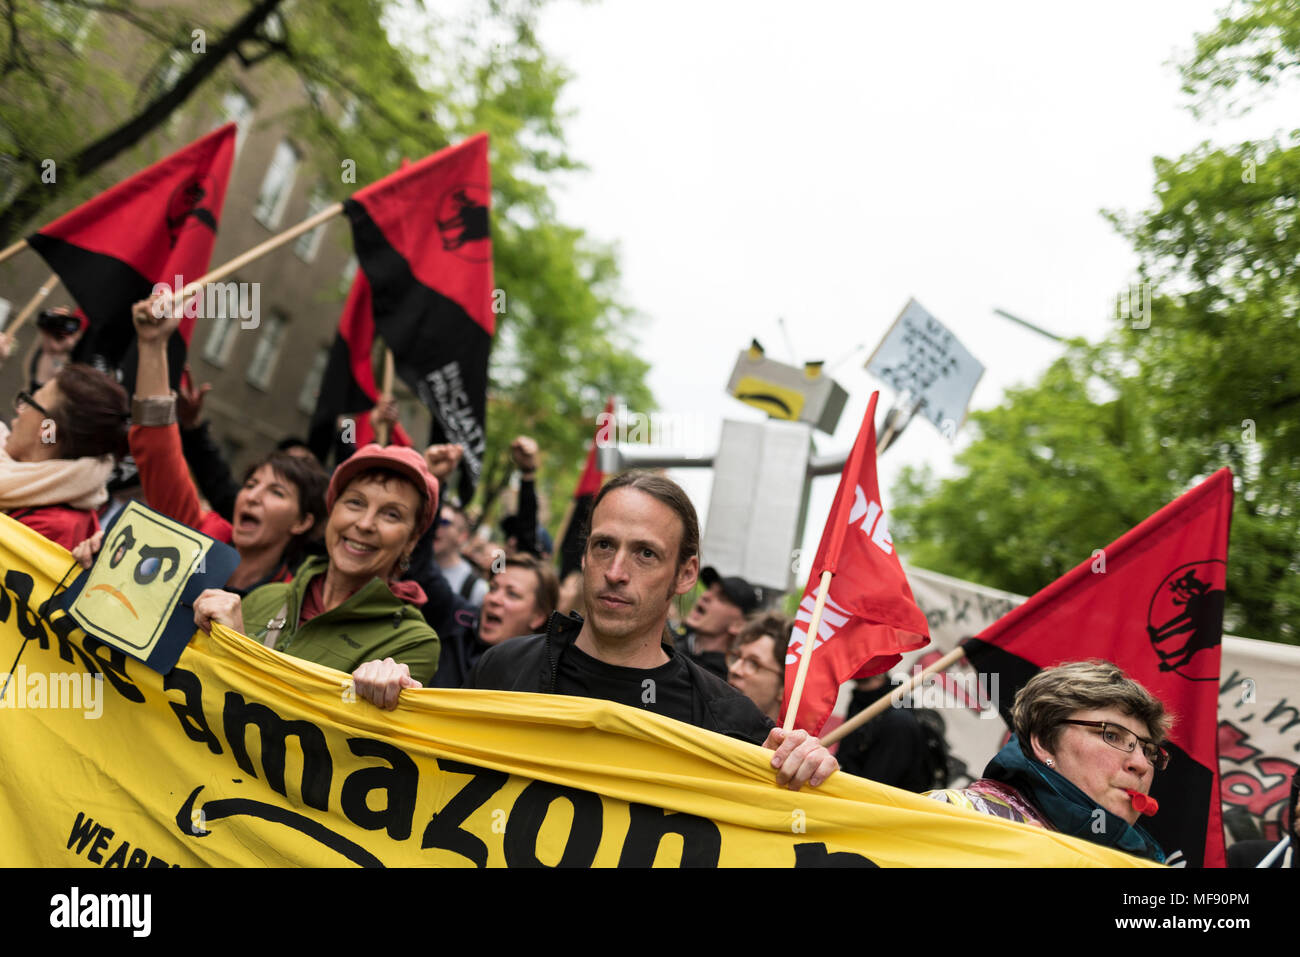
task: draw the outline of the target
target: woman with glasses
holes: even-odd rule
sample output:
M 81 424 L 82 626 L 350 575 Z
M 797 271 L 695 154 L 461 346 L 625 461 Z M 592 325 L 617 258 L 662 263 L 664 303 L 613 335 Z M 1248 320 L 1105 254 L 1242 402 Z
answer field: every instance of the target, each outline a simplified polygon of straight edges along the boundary
M 106 484 L 112 470 L 114 456 L 126 455 L 130 409 L 124 389 L 110 377 L 87 365 L 70 363 L 35 392 L 19 391 L 14 401 L 14 416 L 8 429 L 0 423 L 0 510 L 68 549 L 100 531 L 96 510 L 108 500 Z
M 777 612 L 761 612 L 749 618 L 739 632 L 731 649 L 725 656 L 728 683 L 750 699 L 756 707 L 775 723 L 779 723 L 784 694 L 785 660 L 788 641 L 793 629 L 793 619 Z
M 1155 773 L 1168 765 L 1168 754 L 1161 746 L 1173 721 L 1161 702 L 1111 662 L 1093 660 L 1069 663 L 1040 671 L 1017 694 L 1013 709 L 1013 737 L 985 768 L 984 777 L 965 788 L 928 792 L 932 798 L 1018 822 L 1030 823 L 1162 862 L 1165 854 L 1138 822 L 1139 816 L 1156 812 L 1149 793 Z

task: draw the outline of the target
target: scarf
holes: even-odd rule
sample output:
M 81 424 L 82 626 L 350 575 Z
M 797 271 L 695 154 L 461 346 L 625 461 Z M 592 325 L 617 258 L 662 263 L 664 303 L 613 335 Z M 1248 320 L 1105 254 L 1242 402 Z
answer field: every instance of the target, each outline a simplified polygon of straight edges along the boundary
M 23 462 L 12 459 L 4 448 L 10 433 L 8 425 L 0 422 L 0 510 L 51 505 L 62 505 L 82 509 L 96 509 L 108 499 L 106 485 L 113 467 L 112 455 L 97 458 L 53 459 L 34 462 Z
M 1013 787 L 1040 809 L 1055 828 L 1062 833 L 1164 863 L 1165 855 L 1153 838 L 1137 824 L 1132 825 L 1101 807 L 1059 772 L 1027 757 L 1014 734 L 1009 742 L 990 762 L 983 776 Z M 1105 815 L 1099 828 L 1097 812 Z

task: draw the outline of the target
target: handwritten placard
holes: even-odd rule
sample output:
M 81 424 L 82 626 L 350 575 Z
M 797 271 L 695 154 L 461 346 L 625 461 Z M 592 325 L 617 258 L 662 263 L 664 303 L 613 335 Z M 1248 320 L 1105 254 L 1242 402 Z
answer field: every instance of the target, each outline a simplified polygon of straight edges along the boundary
M 984 370 L 983 366 L 942 323 L 912 298 L 907 304 L 866 364 L 866 370 L 899 392 L 909 392 L 922 400 L 918 411 L 951 440 L 964 422 L 971 396 Z

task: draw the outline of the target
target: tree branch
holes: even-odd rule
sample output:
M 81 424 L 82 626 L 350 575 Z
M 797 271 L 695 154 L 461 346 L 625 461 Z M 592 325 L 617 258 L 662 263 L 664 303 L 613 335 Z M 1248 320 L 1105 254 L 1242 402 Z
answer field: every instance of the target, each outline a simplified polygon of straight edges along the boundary
M 68 162 L 72 176 L 62 176 L 53 184 L 28 184 L 0 216 L 0 239 L 5 243 L 42 208 L 68 188 L 73 182 L 97 171 L 158 127 L 207 79 L 218 70 L 227 57 L 231 56 L 240 44 L 257 35 L 259 27 L 283 0 L 261 0 L 238 21 L 169 89 L 164 91 L 133 117 L 86 146 Z

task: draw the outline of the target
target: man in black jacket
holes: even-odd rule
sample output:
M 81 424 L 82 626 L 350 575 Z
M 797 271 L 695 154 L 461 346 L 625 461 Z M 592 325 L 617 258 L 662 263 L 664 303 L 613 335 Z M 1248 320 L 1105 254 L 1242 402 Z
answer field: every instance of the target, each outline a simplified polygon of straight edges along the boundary
M 667 637 L 667 619 L 672 599 L 691 590 L 697 578 L 699 529 L 695 509 L 682 489 L 669 479 L 643 470 L 621 474 L 603 487 L 594 500 L 582 566 L 587 619 L 552 615 L 546 633 L 511 639 L 488 650 L 478 662 L 465 686 L 482 689 L 556 693 L 605 699 L 644 709 L 776 750 L 771 762 L 780 784 L 797 790 L 805 782 L 817 787 L 837 769 L 837 763 L 817 739 L 800 730 L 786 734 L 735 689 L 674 650 Z

